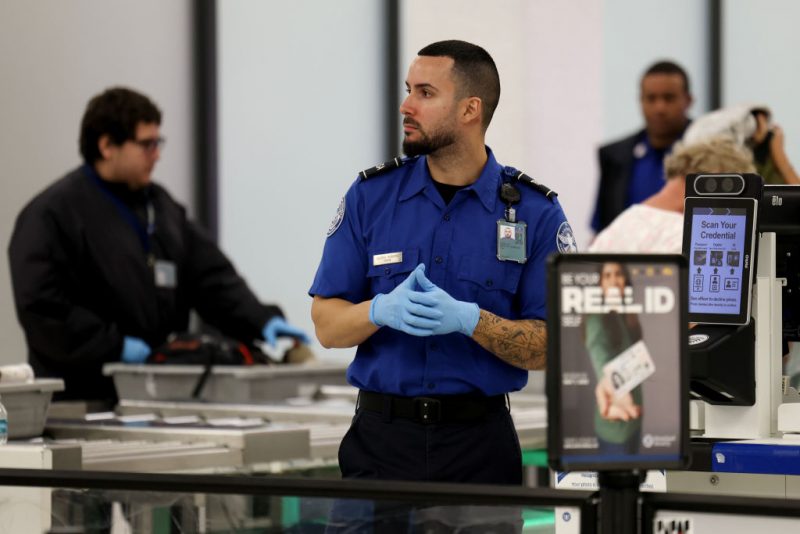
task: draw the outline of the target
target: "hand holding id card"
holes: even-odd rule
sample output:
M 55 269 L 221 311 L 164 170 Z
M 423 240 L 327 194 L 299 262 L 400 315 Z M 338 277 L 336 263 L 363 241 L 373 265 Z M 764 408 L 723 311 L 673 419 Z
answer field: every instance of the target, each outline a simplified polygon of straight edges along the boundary
M 628 393 L 643 382 L 655 372 L 655 365 L 644 341 L 640 340 L 632 345 L 603 366 L 603 372 L 608 378 L 614 390 L 614 398 L 619 398 Z

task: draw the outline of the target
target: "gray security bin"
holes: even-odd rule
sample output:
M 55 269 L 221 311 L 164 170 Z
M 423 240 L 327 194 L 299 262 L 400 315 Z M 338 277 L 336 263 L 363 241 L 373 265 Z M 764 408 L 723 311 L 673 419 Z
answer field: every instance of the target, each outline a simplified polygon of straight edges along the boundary
M 284 364 L 272 366 L 214 366 L 201 392 L 199 399 L 211 402 L 226 403 L 268 403 L 298 396 L 306 390 L 324 384 L 346 384 L 346 364 L 325 364 L 301 365 Z M 112 376 L 119 399 L 136 400 L 163 400 L 186 401 L 192 399 L 192 394 L 205 368 L 201 365 L 146 365 L 115 363 L 104 365 L 103 374 Z
M 0 384 L 0 397 L 8 415 L 8 439 L 18 439 L 34 437 L 42 435 L 50 402 L 54 392 L 64 390 L 64 381 L 59 379 L 37 379 L 32 382 L 20 383 Z

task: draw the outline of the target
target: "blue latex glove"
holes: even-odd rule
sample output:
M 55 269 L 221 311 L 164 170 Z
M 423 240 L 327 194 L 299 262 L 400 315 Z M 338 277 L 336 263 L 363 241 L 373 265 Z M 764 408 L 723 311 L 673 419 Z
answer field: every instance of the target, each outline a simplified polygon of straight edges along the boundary
M 268 321 L 262 330 L 262 335 L 264 339 L 270 347 L 275 347 L 279 336 L 286 336 L 293 337 L 305 344 L 310 344 L 310 339 L 304 331 L 287 323 L 282 317 L 276 316 Z
M 431 300 L 425 300 L 426 304 L 441 312 L 440 324 L 432 328 L 432 333 L 437 336 L 454 332 L 459 332 L 467 336 L 472 336 L 480 318 L 480 307 L 474 303 L 456 300 L 445 291 L 434 284 L 425 276 L 423 271 L 416 276 L 421 292 L 411 295 L 411 300 L 416 301 L 424 296 L 428 299 L 433 299 L 434 304 L 428 304 Z
M 436 303 L 434 299 L 418 292 L 417 278 L 418 274 L 424 273 L 425 265 L 420 263 L 404 281 L 388 294 L 377 294 L 373 299 L 370 307 L 369 320 L 377 326 L 388 326 L 394 329 L 416 336 L 429 336 L 433 334 L 433 329 L 440 326 L 441 312 L 430 307 Z M 415 300 L 411 300 L 411 294 L 416 295 Z
M 138 337 L 125 336 L 123 342 L 122 357 L 122 361 L 128 363 L 140 363 L 144 362 L 151 352 L 150 346 L 144 341 Z

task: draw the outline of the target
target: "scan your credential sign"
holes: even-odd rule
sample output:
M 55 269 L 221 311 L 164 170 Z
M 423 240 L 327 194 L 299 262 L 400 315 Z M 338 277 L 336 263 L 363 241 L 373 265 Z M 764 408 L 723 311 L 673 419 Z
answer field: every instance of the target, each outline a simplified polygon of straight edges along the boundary
M 755 239 L 755 219 L 757 204 L 756 199 L 740 198 L 717 198 L 700 197 L 686 199 L 684 225 L 684 252 L 689 260 L 689 313 L 691 322 L 722 324 L 747 324 L 750 319 L 750 309 Z

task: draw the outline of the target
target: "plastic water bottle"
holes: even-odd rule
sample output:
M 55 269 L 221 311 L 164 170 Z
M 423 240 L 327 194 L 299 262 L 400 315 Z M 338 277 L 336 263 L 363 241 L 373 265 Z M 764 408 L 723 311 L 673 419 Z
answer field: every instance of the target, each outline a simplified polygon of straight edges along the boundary
M 0 399 L 0 445 L 7 443 L 8 437 L 8 427 L 7 412 Z

